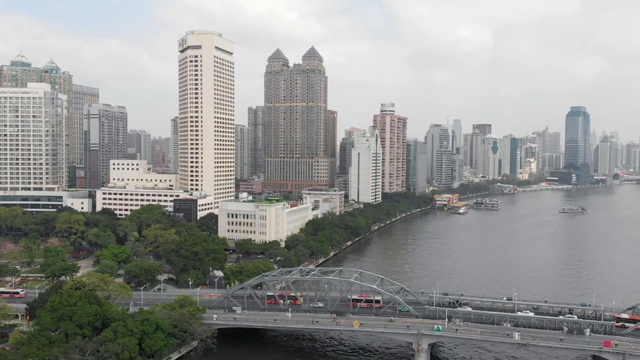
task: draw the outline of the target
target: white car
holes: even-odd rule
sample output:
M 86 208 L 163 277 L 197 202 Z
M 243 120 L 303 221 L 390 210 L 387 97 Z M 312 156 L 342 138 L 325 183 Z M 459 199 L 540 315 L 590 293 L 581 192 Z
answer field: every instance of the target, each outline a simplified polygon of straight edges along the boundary
M 324 307 L 324 303 L 320 302 L 315 302 L 309 305 L 311 306 L 309 307 L 314 308 L 322 308 Z
M 462 307 L 458 307 L 457 310 L 465 310 L 469 311 L 474 310 L 471 307 L 467 306 L 460 306 Z
M 516 313 L 519 315 L 534 316 L 535 314 L 533 312 L 526 310 L 525 311 L 519 312 Z
M 559 316 L 559 318 L 566 319 L 571 319 L 576 320 L 579 318 L 575 315 L 567 314 L 569 315 Z

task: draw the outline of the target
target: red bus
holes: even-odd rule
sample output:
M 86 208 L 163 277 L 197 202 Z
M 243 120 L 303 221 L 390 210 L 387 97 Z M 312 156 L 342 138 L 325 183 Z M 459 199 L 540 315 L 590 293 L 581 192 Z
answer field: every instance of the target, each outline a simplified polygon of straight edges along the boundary
M 16 289 L 0 288 L 0 297 L 5 298 L 24 298 L 26 295 L 26 291 L 23 289 Z
M 640 322 L 640 304 L 636 304 L 624 310 L 618 314 L 614 314 L 615 322 L 615 327 L 628 328 L 634 326 Z
M 282 304 L 297 305 L 302 305 L 302 297 L 292 292 L 278 292 L 277 294 L 271 293 L 267 293 L 266 298 L 266 304 L 270 305 L 274 304 L 278 305 Z
M 376 295 L 352 295 L 348 297 L 348 306 L 353 307 L 375 308 L 379 308 L 383 307 L 382 296 Z

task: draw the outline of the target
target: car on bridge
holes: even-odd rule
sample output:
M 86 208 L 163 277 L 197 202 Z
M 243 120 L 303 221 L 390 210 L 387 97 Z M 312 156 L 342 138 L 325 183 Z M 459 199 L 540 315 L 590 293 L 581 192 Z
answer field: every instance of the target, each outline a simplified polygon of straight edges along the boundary
M 559 316 L 559 318 L 564 319 L 571 319 L 576 320 L 579 318 L 576 315 L 568 314 L 569 315 Z
M 534 313 L 528 310 L 524 310 L 526 311 L 517 312 L 518 315 L 532 316 L 536 315 Z
M 312 308 L 324 308 L 324 303 L 322 302 L 313 302 L 315 303 L 311 303 L 310 306 Z
M 461 306 L 456 309 L 458 310 L 464 310 L 469 311 L 474 310 L 471 307 L 467 306 Z
M 410 308 L 406 306 L 398 306 L 397 310 L 400 312 L 410 312 Z

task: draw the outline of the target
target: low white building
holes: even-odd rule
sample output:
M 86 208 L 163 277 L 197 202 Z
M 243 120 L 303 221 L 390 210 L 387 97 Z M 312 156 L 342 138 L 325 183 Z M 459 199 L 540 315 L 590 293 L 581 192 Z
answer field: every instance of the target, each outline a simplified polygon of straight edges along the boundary
M 181 198 L 189 195 L 183 191 L 163 189 L 146 188 L 141 185 L 110 184 L 111 186 L 96 190 L 96 212 L 104 208 L 109 208 L 113 210 L 119 218 L 123 218 L 129 215 L 133 211 L 145 205 L 152 204 L 157 204 L 161 205 L 169 212 L 173 212 L 173 200 Z
M 154 184 L 156 188 L 177 190 L 178 174 L 173 174 L 157 173 L 152 171 L 152 166 L 148 164 L 147 160 L 111 160 L 109 175 L 110 183 L 126 183 L 130 185 L 141 184 Z
M 328 189 L 307 188 L 302 191 L 303 203 L 312 205 L 312 211 L 320 211 L 315 217 L 320 216 L 327 212 L 333 212 L 338 215 L 344 212 L 344 203 L 345 191 L 336 188 Z
M 299 232 L 312 217 L 311 204 L 288 203 L 277 199 L 258 202 L 244 199 L 220 202 L 218 224 L 218 235 L 232 240 L 251 239 L 258 243 L 278 240 L 282 247 L 287 236 Z
M 0 206 L 5 207 L 20 207 L 27 211 L 36 213 L 41 212 L 52 212 L 66 206 L 74 209 L 80 212 L 90 212 L 92 208 L 92 201 L 86 190 L 71 190 L 69 191 L 6 191 L 0 193 Z

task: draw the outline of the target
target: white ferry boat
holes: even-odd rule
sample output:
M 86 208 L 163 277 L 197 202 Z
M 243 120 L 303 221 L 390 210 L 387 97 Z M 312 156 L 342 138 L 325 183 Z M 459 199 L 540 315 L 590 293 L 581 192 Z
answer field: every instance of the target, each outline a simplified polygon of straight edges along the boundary
M 561 209 L 560 209 L 559 213 L 574 213 L 583 214 L 588 212 L 588 211 L 585 207 L 581 206 L 565 206 Z

